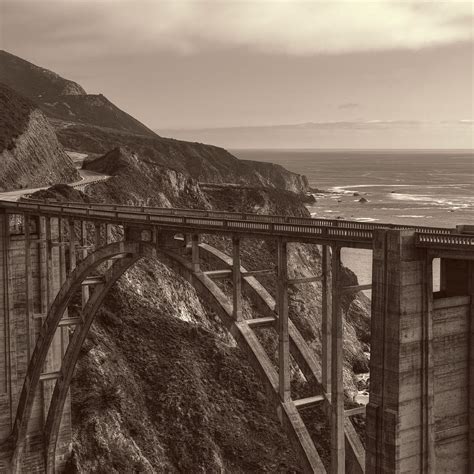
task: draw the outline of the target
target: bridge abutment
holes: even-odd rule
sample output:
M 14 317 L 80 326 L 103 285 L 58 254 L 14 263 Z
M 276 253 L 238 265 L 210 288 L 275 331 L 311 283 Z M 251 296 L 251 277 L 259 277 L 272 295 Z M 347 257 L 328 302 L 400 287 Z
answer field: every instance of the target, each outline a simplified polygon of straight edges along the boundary
M 429 250 L 416 248 L 414 231 L 377 230 L 374 235 L 372 313 L 370 401 L 367 407 L 367 436 L 366 471 L 370 473 L 423 472 L 472 472 L 473 442 L 473 312 L 472 307 L 473 285 L 473 261 L 459 259 L 442 262 L 442 291 L 433 295 L 432 260 L 437 255 Z

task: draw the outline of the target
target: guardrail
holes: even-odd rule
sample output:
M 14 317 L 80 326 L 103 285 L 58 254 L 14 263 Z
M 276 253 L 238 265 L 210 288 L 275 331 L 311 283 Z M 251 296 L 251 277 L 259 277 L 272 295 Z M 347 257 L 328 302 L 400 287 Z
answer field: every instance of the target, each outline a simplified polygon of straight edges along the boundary
M 452 234 L 448 235 L 432 234 L 424 234 L 418 233 L 416 236 L 416 245 L 421 247 L 444 248 L 451 248 L 455 247 L 461 249 L 470 249 L 474 250 L 474 235 L 462 234 Z
M 330 227 L 341 227 L 349 229 L 372 230 L 382 228 L 398 229 L 401 230 L 406 229 L 413 230 L 417 232 L 439 234 L 451 234 L 453 230 L 448 228 L 444 228 L 378 223 L 371 223 L 337 219 L 329 219 L 297 217 L 278 215 L 242 213 L 194 209 L 168 208 L 99 203 L 66 202 L 59 205 L 66 207 L 85 207 L 91 209 L 107 209 L 157 214 L 218 218 L 218 219 L 245 220 L 262 222 L 283 223 Z M 30 199 L 28 201 L 40 204 L 46 204 L 48 201 Z
M 0 201 L 0 207 L 9 210 L 11 214 L 45 214 L 57 217 L 81 218 L 104 221 L 117 224 L 137 224 L 167 227 L 178 232 L 186 232 L 241 233 L 262 236 L 266 235 L 288 237 L 295 241 L 334 241 L 349 246 L 372 248 L 373 230 L 382 228 L 401 229 L 409 229 L 416 232 L 416 245 L 420 247 L 460 249 L 474 250 L 474 236 L 463 234 L 456 234 L 455 230 L 441 228 L 389 225 L 336 220 L 314 219 L 294 217 L 233 213 L 185 209 L 139 207 L 110 204 L 64 203 L 54 203 L 36 200 L 27 200 L 18 202 Z

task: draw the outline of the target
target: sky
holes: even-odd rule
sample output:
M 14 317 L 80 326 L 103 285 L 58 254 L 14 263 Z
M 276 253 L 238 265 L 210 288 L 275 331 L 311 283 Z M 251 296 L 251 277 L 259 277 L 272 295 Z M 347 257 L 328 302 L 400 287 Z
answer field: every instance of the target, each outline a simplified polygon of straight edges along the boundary
M 340 1 L 253 0 L 249 1 L 215 0 L 210 1 L 112 0 L 0 0 L 0 47 L 79 83 L 90 93 L 102 93 L 119 106 L 160 133 L 198 140 L 208 135 L 206 129 L 312 123 L 304 135 L 287 131 L 288 140 L 278 140 L 278 146 L 324 147 L 469 148 L 473 147 L 473 2 L 457 1 L 360 0 Z M 219 130 L 210 137 L 223 145 L 245 147 L 245 137 L 238 130 Z M 257 129 L 251 141 L 256 147 L 272 144 L 272 129 L 259 141 Z

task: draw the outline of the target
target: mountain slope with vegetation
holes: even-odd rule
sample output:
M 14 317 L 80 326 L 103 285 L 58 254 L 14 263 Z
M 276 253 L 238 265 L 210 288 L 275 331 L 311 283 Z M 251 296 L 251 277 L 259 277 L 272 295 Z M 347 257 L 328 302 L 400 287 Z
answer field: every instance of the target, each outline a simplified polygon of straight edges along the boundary
M 161 137 L 134 118 L 117 107 L 101 94 L 95 95 L 86 94 L 83 88 L 77 84 L 4 51 L 0 51 L 0 81 L 33 100 L 49 119 L 55 128 L 60 141 L 66 149 L 89 154 L 103 154 L 119 146 L 129 148 L 142 159 L 154 161 L 158 165 L 170 167 L 196 180 L 215 183 L 235 183 L 278 188 L 298 193 L 309 192 L 308 183 L 304 177 L 288 171 L 280 166 L 264 163 L 244 162 L 236 158 L 224 149 L 208 145 L 181 141 Z

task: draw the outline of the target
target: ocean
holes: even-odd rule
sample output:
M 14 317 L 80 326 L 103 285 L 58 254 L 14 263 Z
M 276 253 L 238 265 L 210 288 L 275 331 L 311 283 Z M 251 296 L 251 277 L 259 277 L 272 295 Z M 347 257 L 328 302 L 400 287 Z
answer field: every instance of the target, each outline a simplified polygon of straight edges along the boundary
M 352 219 L 365 222 L 379 222 L 452 228 L 460 224 L 474 224 L 474 151 L 420 150 L 385 151 L 342 150 L 334 151 L 312 150 L 268 150 L 241 149 L 230 151 L 240 159 L 278 163 L 293 172 L 306 175 L 311 187 L 330 192 L 322 193 L 314 192 L 317 202 L 308 207 L 313 217 L 333 219 Z M 344 264 L 356 273 L 361 284 L 371 282 L 371 251 L 344 249 L 342 256 Z M 439 269 L 435 261 L 434 270 L 434 289 L 439 285 Z

